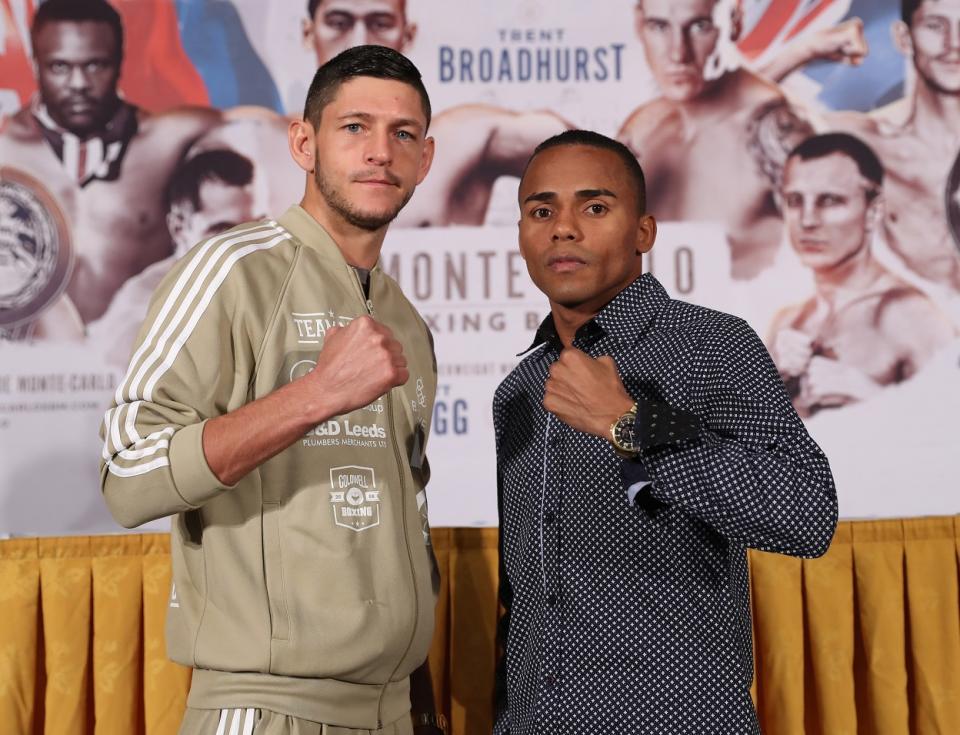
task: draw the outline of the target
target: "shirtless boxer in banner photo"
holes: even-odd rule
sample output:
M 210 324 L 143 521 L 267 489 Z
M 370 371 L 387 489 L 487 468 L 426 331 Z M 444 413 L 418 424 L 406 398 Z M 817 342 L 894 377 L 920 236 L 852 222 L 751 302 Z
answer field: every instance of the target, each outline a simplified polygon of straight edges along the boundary
M 782 194 L 783 210 L 790 241 L 801 263 L 812 271 L 816 292 L 804 302 L 782 310 L 774 319 L 768 344 L 796 409 L 803 416 L 869 399 L 884 387 L 905 381 L 922 369 L 932 356 L 954 338 L 955 332 L 949 321 L 930 298 L 873 259 L 871 241 L 883 217 L 884 170 L 875 153 L 861 141 L 843 132 L 812 137 L 793 150 L 784 169 Z
M 887 176 L 885 187 L 886 211 L 883 223 L 884 236 L 890 247 L 910 270 L 923 278 L 956 291 L 960 290 L 960 254 L 948 231 L 945 192 L 948 172 L 960 149 L 960 0 L 902 0 L 901 18 L 892 29 L 893 41 L 909 63 L 906 97 L 886 107 L 869 113 L 839 112 L 825 114 L 827 127 L 848 132 L 860 137 L 874 149 L 884 164 Z M 820 56 L 814 49 L 799 44 L 794 48 L 789 47 L 780 55 L 785 67 L 775 74 L 779 77 Z
M 665 221 L 716 221 L 724 224 L 730 249 L 732 274 L 736 278 L 753 278 L 773 262 L 782 237 L 782 222 L 774 198 L 786 153 L 813 131 L 809 124 L 798 114 L 775 84 L 744 68 L 728 69 L 726 60 L 741 29 L 740 2 L 728 0 L 639 0 L 636 7 L 636 27 L 649 65 L 662 95 L 638 108 L 624 123 L 618 137 L 637 155 L 649 181 L 650 209 Z
M 164 224 L 163 187 L 190 144 L 221 119 L 219 111 L 192 107 L 152 116 L 121 98 L 117 90 L 123 53 L 123 29 L 119 15 L 105 0 L 46 0 L 35 13 L 31 33 L 39 92 L 32 101 L 9 119 L 0 134 L 0 159 L 5 170 L 25 171 L 45 188 L 37 200 L 49 198 L 65 217 L 76 258 L 64 292 L 84 324 L 101 316 L 115 293 L 128 278 L 172 253 L 172 244 Z M 50 302 L 30 302 L 28 291 L 22 300 L 13 291 L 0 307 L 0 329 L 15 326 L 4 318 L 17 313 L 17 336 L 30 337 L 30 318 L 35 319 Z M 40 261 L 33 272 L 21 275 L 25 282 L 50 277 Z M 15 179 L 0 172 L 5 182 Z

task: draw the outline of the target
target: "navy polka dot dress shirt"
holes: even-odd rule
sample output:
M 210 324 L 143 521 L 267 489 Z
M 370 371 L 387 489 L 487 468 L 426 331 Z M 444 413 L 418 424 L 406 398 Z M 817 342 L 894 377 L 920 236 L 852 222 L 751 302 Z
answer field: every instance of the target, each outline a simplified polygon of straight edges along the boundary
M 609 442 L 570 428 L 542 407 L 545 380 L 561 349 L 549 316 L 538 332 L 534 348 L 498 388 L 494 401 L 500 513 L 500 596 L 504 610 L 499 633 L 505 652 L 498 667 L 495 733 L 521 735 L 536 733 L 696 734 L 760 732 L 749 693 L 753 669 L 746 547 L 805 557 L 820 556 L 828 547 L 836 524 L 837 499 L 828 462 L 795 413 L 776 370 L 760 339 L 742 319 L 672 299 L 649 273 L 627 287 L 577 333 L 573 346 L 594 357 L 613 356 L 627 391 L 638 401 L 637 427 L 644 446 L 636 460 L 621 460 Z

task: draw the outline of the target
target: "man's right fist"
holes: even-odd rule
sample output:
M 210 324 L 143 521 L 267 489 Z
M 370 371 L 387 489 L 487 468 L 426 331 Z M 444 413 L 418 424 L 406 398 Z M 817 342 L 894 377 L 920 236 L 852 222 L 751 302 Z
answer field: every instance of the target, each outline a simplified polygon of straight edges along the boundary
M 813 354 L 813 349 L 811 337 L 802 331 L 790 328 L 785 328 L 777 331 L 772 351 L 776 365 L 781 375 L 796 377 L 804 374 L 807 370 Z
M 401 343 L 396 340 L 388 327 L 367 316 L 360 316 L 345 327 L 334 327 L 326 330 L 323 346 L 314 369 L 302 379 L 310 386 L 311 396 L 316 399 L 320 420 L 350 412 L 368 405 L 395 387 L 405 384 L 410 377 Z

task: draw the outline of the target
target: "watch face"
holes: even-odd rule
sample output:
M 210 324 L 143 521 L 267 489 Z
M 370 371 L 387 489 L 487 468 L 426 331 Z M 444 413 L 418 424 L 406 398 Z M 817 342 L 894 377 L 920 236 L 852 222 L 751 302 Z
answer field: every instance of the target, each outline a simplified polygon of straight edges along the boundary
M 623 449 L 632 450 L 638 446 L 635 427 L 635 416 L 632 414 L 628 414 L 621 417 L 617 424 L 615 433 L 617 441 Z

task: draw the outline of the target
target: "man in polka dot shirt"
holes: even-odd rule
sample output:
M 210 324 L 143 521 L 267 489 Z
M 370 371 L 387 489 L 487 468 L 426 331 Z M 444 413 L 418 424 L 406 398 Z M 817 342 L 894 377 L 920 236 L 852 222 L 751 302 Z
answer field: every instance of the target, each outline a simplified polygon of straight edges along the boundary
M 759 733 L 751 698 L 752 658 L 746 547 L 806 557 L 823 555 L 832 538 L 837 516 L 836 492 L 826 458 L 806 432 L 759 337 L 739 318 L 671 299 L 652 275 L 641 275 L 641 257 L 655 242 L 656 222 L 645 210 L 644 176 L 635 158 L 621 144 L 595 133 L 570 130 L 539 145 L 520 182 L 519 245 L 533 281 L 549 298 L 551 309 L 525 359 L 501 384 L 494 399 L 501 533 L 501 641 L 506 650 L 497 672 L 496 734 L 579 733 Z

